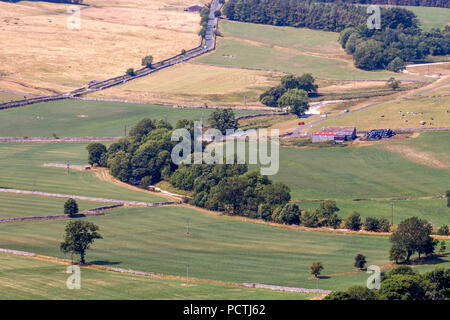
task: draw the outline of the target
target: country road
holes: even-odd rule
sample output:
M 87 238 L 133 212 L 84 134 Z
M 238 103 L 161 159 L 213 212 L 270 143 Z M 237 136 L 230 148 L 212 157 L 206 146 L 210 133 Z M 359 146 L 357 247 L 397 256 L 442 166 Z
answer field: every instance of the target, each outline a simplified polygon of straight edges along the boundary
M 60 95 L 46 96 L 0 103 L 0 110 L 50 101 L 60 100 L 78 97 L 82 96 L 86 94 L 107 89 L 151 74 L 161 70 L 192 59 L 215 49 L 216 39 L 214 32 L 215 25 L 218 20 L 215 16 L 216 9 L 217 11 L 220 5 L 219 0 L 212 0 L 208 24 L 205 37 L 202 41 L 202 44 L 198 47 L 187 51 L 186 55 L 181 54 L 154 64 L 155 67 L 138 70 L 138 74 L 130 77 L 126 76 L 121 76 L 96 83 L 95 87 L 89 86 L 77 89 Z
M 449 82 L 434 86 L 421 90 L 415 92 L 395 99 L 384 101 L 377 102 L 369 104 L 360 108 L 350 111 L 346 113 L 342 113 L 322 119 L 308 123 L 308 125 L 300 128 L 296 128 L 293 132 L 294 133 L 288 137 L 297 137 L 301 135 L 300 133 L 310 127 L 317 124 L 325 122 L 329 120 L 338 118 L 347 115 L 360 111 L 371 108 L 372 107 L 401 99 L 409 98 L 415 96 L 446 86 L 450 84 Z

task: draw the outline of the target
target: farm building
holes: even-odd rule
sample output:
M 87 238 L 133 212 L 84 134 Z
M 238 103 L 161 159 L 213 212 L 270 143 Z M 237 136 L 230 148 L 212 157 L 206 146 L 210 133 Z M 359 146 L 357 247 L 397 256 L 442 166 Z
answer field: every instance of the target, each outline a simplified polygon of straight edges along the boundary
M 332 141 L 341 142 L 356 139 L 356 127 L 326 127 L 321 129 L 323 130 L 313 132 L 312 137 L 312 143 L 321 142 Z
M 204 6 L 205 5 L 199 4 L 195 4 L 184 8 L 184 11 L 189 12 L 199 12 Z

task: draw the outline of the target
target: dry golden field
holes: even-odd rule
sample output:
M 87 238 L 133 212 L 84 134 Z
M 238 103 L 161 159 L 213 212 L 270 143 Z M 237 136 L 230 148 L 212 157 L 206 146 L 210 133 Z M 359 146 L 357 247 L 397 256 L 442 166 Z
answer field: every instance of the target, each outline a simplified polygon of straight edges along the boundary
M 142 56 L 152 54 L 156 61 L 177 54 L 183 49 L 188 49 L 198 45 L 199 13 L 187 13 L 183 11 L 184 6 L 209 0 L 86 0 L 87 6 L 81 6 L 81 22 L 79 30 L 68 28 L 68 21 L 73 14 L 67 12 L 69 5 L 52 3 L 22 1 L 16 4 L 0 2 L 0 62 L 0 88 L 22 92 L 45 94 L 64 91 L 82 86 L 92 80 L 99 80 L 122 74 L 130 67 L 139 68 Z
M 212 105 L 244 105 L 244 100 L 248 106 L 264 106 L 259 101 L 259 95 L 269 87 L 279 85 L 282 74 L 271 72 L 240 69 L 184 63 L 161 71 L 149 76 L 115 87 L 102 91 L 96 92 L 89 96 L 104 98 L 127 99 L 141 101 L 159 102 L 186 105 L 197 105 L 205 103 Z

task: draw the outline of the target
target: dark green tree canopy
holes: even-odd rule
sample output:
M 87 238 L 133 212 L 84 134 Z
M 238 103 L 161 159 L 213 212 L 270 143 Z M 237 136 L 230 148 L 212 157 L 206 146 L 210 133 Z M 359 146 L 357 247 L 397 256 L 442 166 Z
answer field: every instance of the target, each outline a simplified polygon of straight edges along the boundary
M 85 264 L 85 254 L 87 249 L 89 249 L 93 242 L 97 239 L 102 239 L 102 237 L 97 231 L 99 230 L 98 226 L 97 226 L 92 223 L 84 221 L 76 220 L 78 221 L 70 221 L 67 225 L 65 229 L 65 233 L 64 240 L 60 245 L 61 250 L 66 253 L 75 253 L 80 255 L 80 264 Z
M 64 214 L 69 214 L 67 215 L 72 216 L 78 213 L 79 211 L 78 205 L 76 201 L 73 199 L 71 198 L 67 200 L 64 205 Z
M 414 253 L 422 253 L 429 254 L 434 251 L 435 241 L 430 237 L 432 230 L 432 226 L 426 221 L 416 217 L 412 217 L 405 220 L 400 223 L 397 229 L 390 237 L 393 247 L 400 251 L 404 251 L 406 254 L 406 261 L 409 262 L 411 257 Z
M 230 109 L 218 109 L 216 110 L 210 114 L 209 119 L 209 123 L 213 129 L 214 128 L 215 128 L 219 130 L 222 134 L 226 134 L 226 130 L 228 129 L 232 129 L 234 130 L 238 128 L 237 121 L 236 123 L 234 112 Z

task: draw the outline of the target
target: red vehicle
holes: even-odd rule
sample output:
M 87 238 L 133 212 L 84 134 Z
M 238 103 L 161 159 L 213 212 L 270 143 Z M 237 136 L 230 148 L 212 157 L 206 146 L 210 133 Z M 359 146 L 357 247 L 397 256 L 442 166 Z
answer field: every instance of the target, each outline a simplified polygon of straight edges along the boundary
M 305 125 L 305 122 L 299 122 L 298 125 Z

